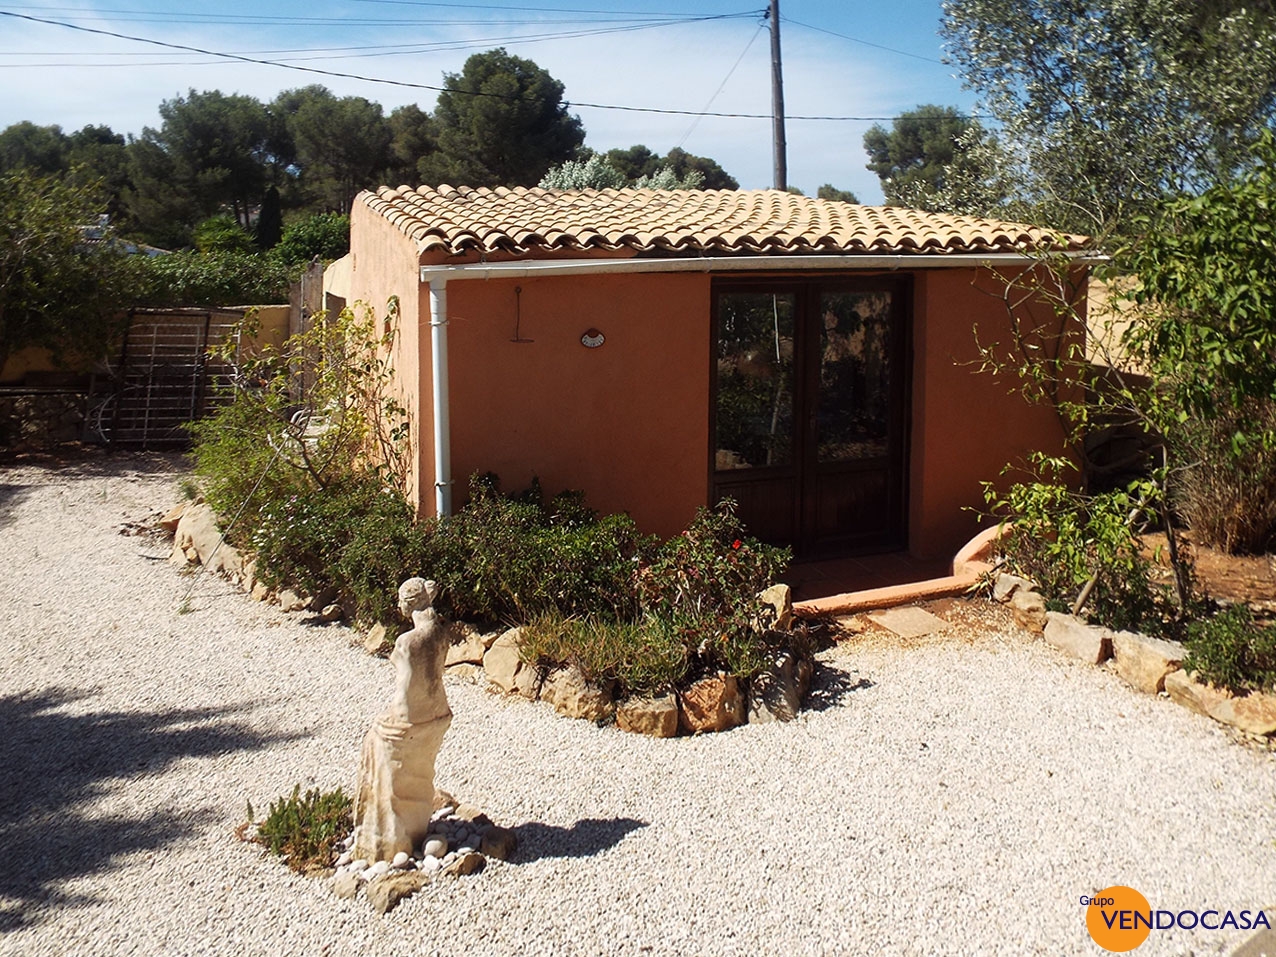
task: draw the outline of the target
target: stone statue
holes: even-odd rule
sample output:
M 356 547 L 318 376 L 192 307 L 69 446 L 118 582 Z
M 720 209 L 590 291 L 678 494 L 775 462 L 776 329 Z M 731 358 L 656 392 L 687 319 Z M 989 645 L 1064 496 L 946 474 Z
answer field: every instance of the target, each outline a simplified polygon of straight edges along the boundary
M 451 638 L 451 625 L 431 607 L 439 589 L 435 582 L 413 577 L 399 587 L 400 611 L 411 619 L 415 627 L 398 638 L 390 658 L 395 670 L 395 693 L 390 709 L 378 718 L 363 740 L 355 805 L 355 840 L 353 856 L 370 862 L 391 861 L 398 852 L 410 853 L 427 835 L 435 805 L 434 769 L 436 757 L 452 717 L 441 678 Z

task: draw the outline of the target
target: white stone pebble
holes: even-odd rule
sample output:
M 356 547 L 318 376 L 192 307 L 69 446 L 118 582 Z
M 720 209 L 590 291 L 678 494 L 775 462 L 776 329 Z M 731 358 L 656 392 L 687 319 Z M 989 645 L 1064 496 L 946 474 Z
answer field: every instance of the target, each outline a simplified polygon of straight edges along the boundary
M 357 859 L 352 861 L 348 865 L 348 869 L 354 872 L 358 872 L 362 871 L 368 867 L 368 861 L 364 859 Z
M 419 863 L 419 869 L 424 872 L 429 873 L 433 873 L 438 871 L 442 865 L 440 859 L 434 856 L 425 856 Z
M 449 845 L 447 839 L 441 836 L 436 835 L 431 837 L 427 838 L 422 849 L 423 855 L 428 859 L 436 859 L 441 857 L 447 853 Z
M 349 851 L 344 851 L 337 859 L 336 863 L 337 867 L 343 867 L 352 862 L 352 853 Z
M 403 869 L 409 865 L 410 861 L 410 855 L 406 852 L 401 851 L 396 853 L 389 866 L 394 869 Z
M 366 872 L 370 878 L 378 877 L 385 874 L 390 870 L 390 866 L 389 862 L 383 861 L 377 861 L 367 868 Z

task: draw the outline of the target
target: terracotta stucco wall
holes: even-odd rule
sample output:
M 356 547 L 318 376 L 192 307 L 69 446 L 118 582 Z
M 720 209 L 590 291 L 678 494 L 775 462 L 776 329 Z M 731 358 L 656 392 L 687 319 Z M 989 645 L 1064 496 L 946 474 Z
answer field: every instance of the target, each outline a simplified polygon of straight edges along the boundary
M 349 256 L 348 305 L 370 307 L 380 322 L 385 320 L 389 297 L 397 297 L 400 312 L 394 359 L 400 400 L 411 418 L 411 439 L 419 465 L 410 477 L 409 496 L 419 502 L 422 514 L 433 514 L 434 505 L 432 464 L 433 456 L 428 290 L 419 283 L 418 255 L 413 242 L 360 202 L 352 207 L 352 234 L 358 241 Z
M 457 508 L 464 502 L 467 480 L 473 472 L 495 471 L 506 489 L 521 489 L 536 475 L 549 495 L 569 487 L 586 491 L 590 505 L 602 512 L 627 511 L 647 530 L 668 536 L 708 500 L 710 276 L 699 273 L 543 277 L 493 280 L 452 278 L 448 284 L 452 476 Z M 970 507 L 982 507 L 982 481 L 1008 482 L 999 475 L 1006 463 L 1023 461 L 1032 450 L 1062 451 L 1062 429 L 1053 409 L 1026 402 L 1009 382 L 979 371 L 974 327 L 984 341 L 1005 341 L 1009 324 L 1001 301 L 986 293 L 998 283 L 969 269 L 933 269 L 914 274 L 908 549 L 920 557 L 950 557 L 981 525 Z M 419 262 L 412 243 L 368 210 L 356 204 L 350 295 L 384 313 L 386 296 L 398 295 L 402 311 L 398 366 L 405 404 L 411 411 L 418 466 L 415 490 L 422 514 L 434 513 L 429 286 L 418 283 Z M 585 349 L 580 336 L 592 327 L 607 339 L 599 349 Z
M 710 279 L 704 274 L 654 274 L 455 281 L 448 285 L 453 473 L 459 506 L 469 475 L 476 471 L 495 471 L 508 491 L 520 489 L 537 475 L 548 495 L 568 488 L 584 490 L 590 506 L 604 513 L 627 511 L 644 530 L 669 536 L 682 527 L 708 496 L 708 406 Z M 580 336 L 592 327 L 602 332 L 606 342 L 599 348 L 585 348 Z M 520 336 L 531 342 L 513 342 L 517 318 Z
M 915 283 L 912 439 L 910 473 L 909 546 L 915 556 L 929 558 L 949 556 L 981 527 L 979 517 L 967 509 L 984 506 L 981 483 L 990 480 L 1003 487 L 1017 478 L 1000 474 L 1006 464 L 1024 463 L 1034 449 L 1060 455 L 1064 446 L 1062 425 L 1052 407 L 1030 403 L 1015 391 L 1015 381 L 980 371 L 975 327 L 983 344 L 1008 342 L 1011 324 L 1003 302 L 993 294 L 1004 286 L 986 270 L 944 269 L 918 272 Z M 1041 303 L 1033 309 L 1021 311 L 1027 321 L 1058 323 L 1049 306 Z

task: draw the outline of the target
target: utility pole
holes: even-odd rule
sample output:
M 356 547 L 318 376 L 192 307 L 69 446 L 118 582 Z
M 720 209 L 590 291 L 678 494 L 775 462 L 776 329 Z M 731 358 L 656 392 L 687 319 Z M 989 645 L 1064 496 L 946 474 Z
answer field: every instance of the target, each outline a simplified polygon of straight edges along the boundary
M 774 189 L 783 191 L 787 189 L 787 173 L 786 144 L 780 33 L 779 0 L 770 0 L 768 15 L 770 21 L 771 41 L 774 174 Z

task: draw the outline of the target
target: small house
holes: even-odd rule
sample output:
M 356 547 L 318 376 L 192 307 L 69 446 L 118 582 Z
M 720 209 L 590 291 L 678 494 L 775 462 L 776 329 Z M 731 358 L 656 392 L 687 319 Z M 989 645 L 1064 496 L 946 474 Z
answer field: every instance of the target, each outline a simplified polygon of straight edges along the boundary
M 495 472 L 506 488 L 522 488 L 536 476 L 547 493 L 579 488 L 594 509 L 628 512 L 644 530 L 668 536 L 686 524 L 696 508 L 731 496 L 752 532 L 811 558 L 901 550 L 924 559 L 950 556 L 977 530 L 983 483 L 1032 450 L 1060 453 L 1065 440 L 1056 410 L 1029 402 L 1008 382 L 981 371 L 978 342 L 1008 342 L 1012 329 L 1059 321 L 1046 299 L 1004 295 L 1007 280 L 1033 269 L 1029 254 L 1052 243 L 1084 273 L 1084 245 L 1073 236 L 1055 240 L 1033 227 L 903 209 L 824 201 L 776 191 L 470 189 L 445 187 L 364 191 L 353 204 L 351 254 L 339 264 L 341 299 L 364 302 L 382 315 L 388 302 L 398 302 L 396 370 L 413 425 L 413 496 L 422 514 L 445 514 L 460 506 L 471 473 Z

